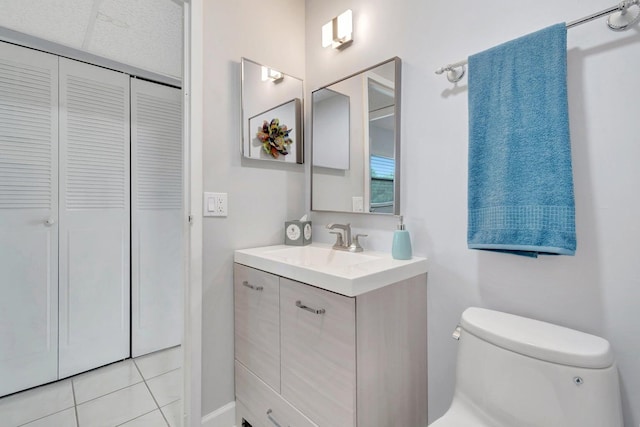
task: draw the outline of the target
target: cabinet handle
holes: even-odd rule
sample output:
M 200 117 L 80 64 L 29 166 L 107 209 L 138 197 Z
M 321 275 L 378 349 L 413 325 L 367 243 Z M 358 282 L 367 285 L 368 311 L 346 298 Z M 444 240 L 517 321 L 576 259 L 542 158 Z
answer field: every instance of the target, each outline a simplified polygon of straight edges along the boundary
M 297 301 L 296 302 L 296 306 L 304 310 L 320 315 L 325 314 L 326 310 L 324 309 L 315 309 L 302 304 L 303 303 L 299 300 Z
M 252 285 L 247 281 L 243 281 L 242 284 L 244 286 L 257 291 L 261 291 L 264 289 L 263 286 L 256 286 Z
M 268 409 L 266 413 L 268 418 L 275 426 L 280 427 L 282 426 L 273 418 L 271 414 L 273 413 L 272 409 Z

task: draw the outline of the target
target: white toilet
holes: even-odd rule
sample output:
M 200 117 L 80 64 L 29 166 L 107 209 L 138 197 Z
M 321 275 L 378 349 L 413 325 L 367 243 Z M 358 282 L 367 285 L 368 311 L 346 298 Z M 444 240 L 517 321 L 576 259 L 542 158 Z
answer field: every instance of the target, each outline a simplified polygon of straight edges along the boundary
M 436 427 L 623 427 L 618 374 L 610 344 L 605 339 L 556 325 L 495 311 L 472 307 L 463 312 L 460 325 L 454 333 L 454 338 L 459 335 L 456 387 L 451 406 L 445 415 L 429 426 Z

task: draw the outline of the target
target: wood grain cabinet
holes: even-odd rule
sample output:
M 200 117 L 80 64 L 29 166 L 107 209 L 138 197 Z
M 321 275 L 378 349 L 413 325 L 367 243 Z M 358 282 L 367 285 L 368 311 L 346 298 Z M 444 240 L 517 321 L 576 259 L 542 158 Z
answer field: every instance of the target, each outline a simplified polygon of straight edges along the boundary
M 275 391 L 280 393 L 280 324 L 279 301 L 279 277 L 274 275 L 237 264 L 234 265 L 235 334 L 235 359 L 246 367 Z
M 235 264 L 235 366 L 237 426 L 286 427 L 381 427 L 404 426 L 419 427 L 427 425 L 427 356 L 426 273 L 353 297 L 345 296 L 242 265 Z

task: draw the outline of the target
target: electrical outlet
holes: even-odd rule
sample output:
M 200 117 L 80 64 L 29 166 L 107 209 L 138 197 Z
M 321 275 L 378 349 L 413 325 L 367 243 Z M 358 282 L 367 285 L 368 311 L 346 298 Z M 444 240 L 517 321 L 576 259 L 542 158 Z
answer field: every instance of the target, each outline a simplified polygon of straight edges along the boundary
M 204 210 L 203 215 L 205 216 L 209 216 L 226 217 L 228 209 L 227 205 L 227 201 L 228 197 L 227 193 L 214 193 L 204 192 L 204 201 L 203 206 Z
M 363 212 L 364 201 L 362 196 L 353 196 L 352 199 L 352 211 L 355 212 Z

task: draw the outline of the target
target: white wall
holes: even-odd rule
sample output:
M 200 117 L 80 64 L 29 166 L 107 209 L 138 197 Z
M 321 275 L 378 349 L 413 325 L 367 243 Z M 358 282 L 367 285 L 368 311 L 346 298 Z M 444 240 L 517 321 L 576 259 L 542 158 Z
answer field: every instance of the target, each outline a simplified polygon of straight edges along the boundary
M 613 345 L 620 371 L 626 427 L 636 427 L 640 422 L 640 275 L 637 270 L 637 243 L 640 239 L 640 197 L 636 188 L 640 180 L 638 130 L 640 87 L 636 83 L 640 60 L 640 33 L 637 27 L 625 33 L 615 33 L 607 29 L 603 19 L 568 30 L 570 112 L 577 211 L 578 250 L 575 257 L 545 257 L 531 259 L 508 255 L 473 251 L 466 249 L 467 163 L 467 100 L 466 77 L 456 89 L 445 77 L 433 74 L 436 68 L 511 39 L 563 20 L 571 21 L 613 5 L 609 2 L 592 0 L 539 1 L 532 5 L 494 0 L 455 2 L 444 0 L 306 0 L 306 86 L 308 91 L 398 54 L 403 60 L 402 102 L 402 211 L 414 244 L 414 253 L 429 257 L 429 416 L 432 421 L 447 410 L 453 391 L 456 344 L 450 337 L 462 311 L 469 306 L 488 307 L 552 322 L 606 337 Z M 322 225 L 331 222 L 350 222 L 359 231 L 370 235 L 363 243 L 366 248 L 389 250 L 396 219 L 350 214 L 313 213 L 314 240 L 333 241 Z M 354 10 L 354 44 L 342 51 L 321 48 L 321 25 L 347 8 Z
M 228 218 L 204 218 L 202 321 L 202 413 L 207 414 L 234 400 L 233 365 L 233 293 L 232 276 L 233 250 L 242 248 L 282 243 L 284 238 L 284 220 L 302 217 L 305 209 L 304 200 L 305 182 L 304 165 L 288 164 L 241 159 L 240 78 L 240 60 L 242 56 L 273 67 L 285 73 L 296 76 L 304 76 L 304 2 L 297 0 L 240 0 L 225 2 L 208 0 L 204 5 L 204 146 L 203 150 L 204 174 L 204 191 L 228 192 Z

